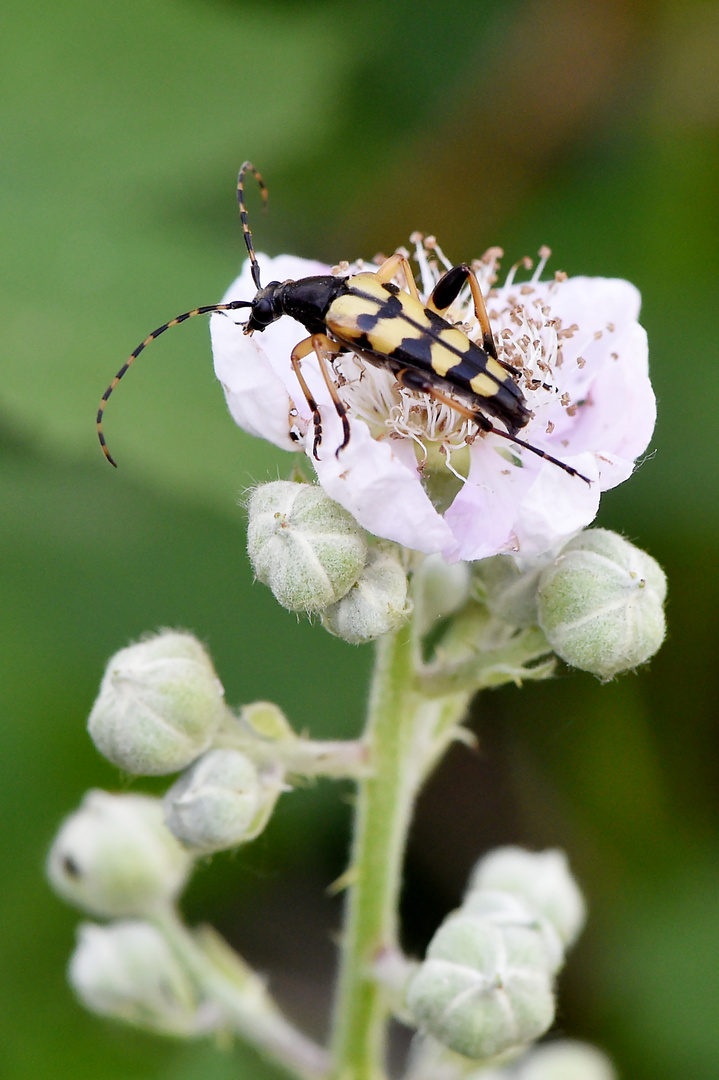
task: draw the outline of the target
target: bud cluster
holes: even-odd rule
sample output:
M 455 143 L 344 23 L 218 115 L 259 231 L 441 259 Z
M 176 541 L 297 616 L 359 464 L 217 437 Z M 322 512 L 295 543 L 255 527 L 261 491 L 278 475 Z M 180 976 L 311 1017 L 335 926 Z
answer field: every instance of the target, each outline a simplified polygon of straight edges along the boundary
M 123 649 L 110 660 L 89 719 L 89 731 L 99 751 L 130 774 L 159 775 L 186 769 L 159 803 L 152 799 L 153 813 L 161 821 L 164 806 L 165 823 L 187 851 L 197 856 L 233 847 L 256 837 L 263 829 L 285 785 L 284 755 L 291 745 L 294 762 L 301 760 L 306 741 L 298 738 L 277 706 L 265 702 L 245 706 L 239 719 L 225 705 L 223 689 L 203 645 L 190 634 L 167 631 Z M 148 802 L 114 803 L 112 797 L 100 792 L 89 795 L 79 814 L 68 820 L 62 835 L 70 828 L 70 822 L 86 822 L 103 807 L 144 805 Z M 72 875 L 58 874 L 57 883 L 66 893 L 76 888 Z M 98 847 L 112 847 L 110 836 L 98 840 Z
M 179 967 L 161 929 L 175 920 L 174 905 L 187 882 L 196 858 L 247 842 L 262 832 L 286 784 L 285 774 L 352 776 L 365 767 L 362 743 L 315 742 L 296 735 L 279 707 L 269 702 L 247 703 L 236 716 L 225 704 L 223 689 L 204 646 L 190 634 L 166 631 L 121 650 L 109 661 L 88 725 L 97 748 L 114 763 L 132 774 L 162 775 L 184 769 L 162 799 L 138 794 L 89 791 L 76 811 L 63 822 L 48 854 L 47 874 L 58 894 L 97 918 L 121 920 L 107 927 L 83 926 L 69 975 L 79 997 L 94 1011 L 158 1031 L 190 1035 L 217 1025 L 219 1013 L 197 996 L 184 968 Z M 251 992 L 241 1009 L 257 1002 Z
M 666 591 L 664 575 L 656 561 L 618 535 L 603 529 L 590 529 L 573 538 L 548 565 L 546 557 L 527 566 L 508 555 L 498 555 L 473 564 L 448 565 L 440 556 L 429 556 L 414 567 L 412 593 L 418 605 L 414 630 L 422 637 L 437 620 L 455 614 L 467 604 L 473 575 L 475 597 L 495 619 L 518 629 L 541 628 L 550 649 L 569 664 L 608 679 L 649 659 L 660 646 L 665 633 L 663 607 Z M 413 607 L 408 599 L 407 570 L 397 546 L 384 541 L 372 543 L 352 515 L 313 484 L 278 481 L 256 487 L 249 501 L 248 553 L 257 578 L 269 586 L 278 601 L 289 610 L 320 614 L 327 631 L 358 645 L 398 629 Z
M 533 854 L 518 848 L 504 848 L 490 854 L 477 865 L 461 907 L 446 918 L 431 941 L 426 957 L 408 981 L 406 999 L 408 1009 L 419 1028 L 453 1051 L 476 1060 L 488 1060 L 508 1050 L 528 1044 L 545 1032 L 554 1018 L 554 979 L 564 960 L 565 949 L 574 941 L 584 921 L 583 899 L 568 869 L 564 855 L 557 851 Z
M 280 604 L 292 611 L 321 614 L 323 624 L 329 632 L 354 644 L 364 643 L 396 629 L 405 619 L 409 611 L 406 573 L 395 545 L 385 543 L 369 546 L 366 534 L 350 513 L 326 495 L 321 487 L 288 481 L 277 481 L 256 487 L 249 501 L 248 552 L 256 577 L 269 587 Z

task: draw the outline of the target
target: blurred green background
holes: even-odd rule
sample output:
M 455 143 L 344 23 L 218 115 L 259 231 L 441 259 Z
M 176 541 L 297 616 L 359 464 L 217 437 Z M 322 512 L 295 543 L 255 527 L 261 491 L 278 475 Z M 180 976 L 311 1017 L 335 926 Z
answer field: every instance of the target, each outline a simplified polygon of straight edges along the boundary
M 501 243 L 512 260 L 549 242 L 555 269 L 629 278 L 641 288 L 660 415 L 650 456 L 629 484 L 605 497 L 599 523 L 622 531 L 661 560 L 670 577 L 669 638 L 650 668 L 606 686 L 574 672 L 547 684 L 486 694 L 475 710 L 481 752 L 454 749 L 422 798 L 409 852 L 404 906 L 408 948 L 420 949 L 444 911 L 456 904 L 469 866 L 490 845 L 509 842 L 564 846 L 590 900 L 590 924 L 562 979 L 557 1031 L 595 1040 L 611 1054 L 626 1080 L 714 1079 L 719 1075 L 718 614 L 719 446 L 716 324 L 719 205 L 719 5 L 707 2 L 585 0 L 326 3 L 234 0 L 6 0 L 0 11 L 1 153 L 0 612 L 2 879 L 0 885 L 0 1073 L 5 1077 L 214 1079 L 273 1075 L 248 1052 L 144 1037 L 90 1017 L 74 1002 L 63 978 L 77 917 L 50 894 L 43 880 L 43 858 L 57 824 L 90 785 L 118 788 L 124 781 L 94 752 L 83 727 L 107 655 L 146 630 L 166 625 L 193 628 L 211 647 L 231 703 L 272 695 L 298 726 L 318 736 L 358 731 L 372 651 L 352 648 L 280 611 L 246 565 L 239 495 L 254 480 L 285 474 L 290 460 L 234 429 L 213 376 L 207 330 L 200 319 L 162 339 L 139 363 L 108 410 L 107 437 L 121 467 L 115 474 L 98 453 L 93 420 L 100 394 L 129 351 L 152 328 L 184 309 L 218 300 L 243 258 L 234 191 L 237 167 L 248 156 L 261 167 L 270 187 L 271 213 L 261 218 L 251 194 L 257 248 L 336 260 L 394 250 L 416 228 L 434 232 L 456 262 Z M 318 783 L 284 798 L 267 834 L 234 857 L 219 857 L 198 873 L 184 906 L 191 920 L 212 919 L 270 979 L 288 1010 L 319 1036 L 324 1031 L 339 908 L 323 891 L 344 866 L 349 790 Z

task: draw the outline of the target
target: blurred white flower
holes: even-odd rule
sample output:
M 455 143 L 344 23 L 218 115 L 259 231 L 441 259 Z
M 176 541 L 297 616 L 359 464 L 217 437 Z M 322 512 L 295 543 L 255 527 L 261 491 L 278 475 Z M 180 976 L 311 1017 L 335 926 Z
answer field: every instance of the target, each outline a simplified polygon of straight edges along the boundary
M 373 534 L 426 553 L 440 552 L 448 561 L 482 559 L 504 551 L 530 560 L 552 549 L 595 519 L 601 493 L 631 476 L 636 458 L 646 449 L 655 423 L 655 400 L 649 379 L 646 331 L 637 322 L 641 300 L 636 288 L 624 280 L 557 275 L 552 281 L 540 281 L 546 250 L 531 280 L 515 284 L 513 270 L 502 286 L 496 287 L 496 248 L 476 264 L 500 358 L 513 366 L 533 417 L 520 433 L 522 439 L 578 470 L 591 484 L 499 436 L 478 435 L 474 424 L 446 405 L 398 386 L 393 374 L 346 352 L 333 361 L 335 379 L 350 420 L 351 442 L 336 456 L 343 432 L 314 355 L 303 360 L 303 373 L 322 411 L 323 438 L 318 460 L 312 459 L 312 416 L 290 365 L 290 350 L 307 334 L 303 326 L 286 316 L 252 337 L 229 318 L 215 314 L 210 321 L 215 367 L 233 417 L 242 428 L 288 450 L 305 449 L 323 488 Z M 322 264 L 287 256 L 259 258 L 265 280 L 288 280 L 329 272 Z M 443 271 L 443 257 L 436 245 L 418 240 L 416 256 L 420 266 L 420 293 L 425 300 Z M 468 289 L 446 315 L 482 343 Z M 248 261 L 222 300 L 251 299 L 255 293 Z M 338 267 L 341 274 L 369 266 Z

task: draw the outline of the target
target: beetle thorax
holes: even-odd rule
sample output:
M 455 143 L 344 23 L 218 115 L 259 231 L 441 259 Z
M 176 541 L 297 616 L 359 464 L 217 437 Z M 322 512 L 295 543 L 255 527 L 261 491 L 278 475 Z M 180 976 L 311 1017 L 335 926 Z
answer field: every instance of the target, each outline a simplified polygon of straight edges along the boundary
M 303 278 L 302 280 L 285 282 L 277 289 L 277 298 L 284 314 L 288 315 L 304 325 L 310 334 L 326 332 L 324 319 L 328 308 L 334 299 L 346 289 L 344 279 L 328 275 Z

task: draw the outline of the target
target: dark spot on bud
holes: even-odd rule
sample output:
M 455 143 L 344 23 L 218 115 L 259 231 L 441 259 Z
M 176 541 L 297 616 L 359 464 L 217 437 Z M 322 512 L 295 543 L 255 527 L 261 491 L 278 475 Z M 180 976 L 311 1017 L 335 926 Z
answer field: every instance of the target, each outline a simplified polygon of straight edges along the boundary
M 77 878 L 81 877 L 81 870 L 79 866 L 72 857 L 65 855 L 62 860 L 62 866 L 66 875 L 71 878 Z

